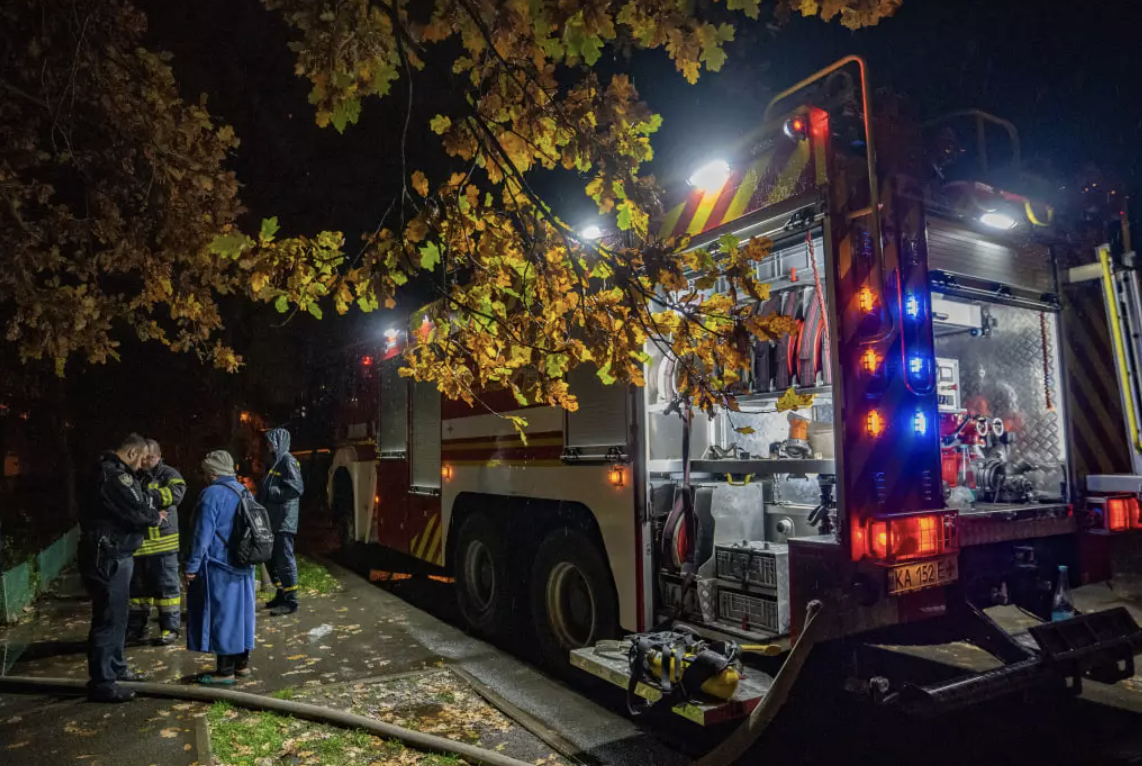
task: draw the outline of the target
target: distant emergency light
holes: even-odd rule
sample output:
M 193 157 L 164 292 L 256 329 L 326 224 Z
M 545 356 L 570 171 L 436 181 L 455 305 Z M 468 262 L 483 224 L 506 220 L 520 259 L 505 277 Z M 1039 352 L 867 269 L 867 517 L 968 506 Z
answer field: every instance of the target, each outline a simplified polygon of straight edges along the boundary
M 905 310 L 908 316 L 913 319 L 918 318 L 920 311 L 919 299 L 914 295 L 909 295 L 905 301 Z
M 921 436 L 926 434 L 928 426 L 927 417 L 923 411 L 917 411 L 913 420 L 913 427 L 916 434 Z
M 725 160 L 714 160 L 699 167 L 688 179 L 689 185 L 707 194 L 721 190 L 729 178 L 731 172 L 730 165 Z

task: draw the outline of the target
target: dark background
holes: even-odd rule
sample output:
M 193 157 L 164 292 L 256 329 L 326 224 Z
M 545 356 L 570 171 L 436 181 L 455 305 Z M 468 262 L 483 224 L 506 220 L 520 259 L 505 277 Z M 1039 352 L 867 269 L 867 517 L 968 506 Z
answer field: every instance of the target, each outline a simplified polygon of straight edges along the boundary
M 1103 178 L 1142 199 L 1142 92 L 1137 34 L 1141 14 L 1131 0 L 1073 3 L 1002 0 L 906 0 L 898 14 L 874 28 L 851 33 L 838 24 L 797 17 L 785 24 L 740 22 L 725 69 L 689 86 L 661 51 L 602 61 L 603 71 L 629 70 L 643 97 L 665 120 L 654 141 L 657 157 L 651 168 L 668 187 L 758 123 L 770 96 L 847 53 L 860 53 L 869 61 L 874 88 L 904 95 L 918 118 L 927 119 L 959 108 L 976 107 L 1016 122 L 1022 136 L 1024 164 L 1054 179 L 1059 193 L 1070 193 L 1095 164 Z M 245 356 L 246 367 L 235 377 L 215 371 L 193 358 L 125 341 L 122 363 L 93 368 L 74 362 L 64 383 L 48 386 L 4 415 L 4 443 L 21 453 L 26 472 L 19 482 L 8 482 L 1 506 L 8 531 L 32 517 L 47 530 L 43 508 L 59 508 L 65 518 L 73 466 L 82 474 L 101 448 L 111 446 L 126 430 L 139 430 L 164 442 L 168 456 L 189 475 L 206 449 L 231 445 L 238 411 L 246 408 L 265 414 L 269 423 L 306 431 L 295 405 L 318 381 L 327 352 L 363 340 L 376 342 L 397 313 L 286 319 L 268 307 L 226 303 L 226 340 Z M 173 69 L 185 99 L 208 93 L 211 113 L 234 127 L 242 143 L 234 159 L 251 228 L 261 217 L 278 215 L 284 234 L 344 230 L 351 253 L 361 233 L 375 228 L 401 186 L 400 144 L 408 84 L 402 79 L 385 100 L 366 103 L 360 122 L 342 135 L 315 127 L 307 82 L 294 76 L 287 28 L 255 0 L 198 0 L 188 3 L 142 0 L 137 4 L 150 16 L 150 46 L 174 53 Z M 435 137 L 423 127 L 442 100 L 425 77 L 414 79 L 413 128 L 407 137 L 408 166 L 438 178 L 449 170 Z M 573 222 L 594 217 L 579 180 L 565 174 L 536 180 L 562 216 Z

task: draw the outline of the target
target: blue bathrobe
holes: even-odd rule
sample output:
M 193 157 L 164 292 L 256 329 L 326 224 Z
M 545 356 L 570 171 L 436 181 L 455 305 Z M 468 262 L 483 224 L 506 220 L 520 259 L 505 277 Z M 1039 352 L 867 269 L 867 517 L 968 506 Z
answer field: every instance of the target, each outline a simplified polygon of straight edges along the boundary
M 232 655 L 253 649 L 255 644 L 255 566 L 237 567 L 231 565 L 226 545 L 230 538 L 239 501 L 238 493 L 244 489 L 234 476 L 226 476 L 218 479 L 201 493 L 195 513 L 193 542 L 186 566 L 186 573 L 197 575 L 188 588 L 188 650 L 199 652 Z

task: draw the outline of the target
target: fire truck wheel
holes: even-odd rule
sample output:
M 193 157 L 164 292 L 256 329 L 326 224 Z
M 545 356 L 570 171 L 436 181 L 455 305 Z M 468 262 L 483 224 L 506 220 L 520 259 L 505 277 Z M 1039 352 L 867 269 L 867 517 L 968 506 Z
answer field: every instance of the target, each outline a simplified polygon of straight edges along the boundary
M 456 546 L 456 586 L 459 609 L 467 622 L 476 632 L 490 636 L 506 626 L 510 618 L 511 597 L 507 572 L 507 556 L 503 541 L 503 535 L 485 515 L 476 514 L 467 518 L 459 531 Z
M 546 662 L 554 669 L 569 668 L 569 651 L 591 645 L 616 635 L 616 600 L 606 560 L 594 542 L 581 532 L 564 528 L 552 531 L 540 546 L 533 564 L 531 586 L 531 606 L 538 644 Z

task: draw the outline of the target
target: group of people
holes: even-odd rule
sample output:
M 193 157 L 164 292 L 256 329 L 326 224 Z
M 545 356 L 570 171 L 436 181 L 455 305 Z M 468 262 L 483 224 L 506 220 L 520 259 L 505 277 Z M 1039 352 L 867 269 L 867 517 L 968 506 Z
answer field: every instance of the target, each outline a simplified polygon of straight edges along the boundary
M 125 702 L 135 697 L 117 682 L 146 680 L 144 674 L 127 669 L 124 653 L 126 643 L 146 641 L 153 607 L 158 607 L 159 643 L 167 646 L 178 640 L 182 630 L 178 507 L 187 492 L 186 481 L 177 470 L 163 462 L 159 443 L 130 433 L 116 449 L 103 455 L 80 514 L 79 568 L 92 602 L 92 619 L 88 645 L 89 699 L 102 702 Z M 236 564 L 231 553 L 236 521 L 247 489 L 238 479 L 234 458 L 225 450 L 211 451 L 200 464 L 207 486 L 199 496 L 190 524 L 192 539 L 184 568 L 187 585 L 187 649 L 216 655 L 216 671 L 197 676 L 198 683 L 228 685 L 251 673 L 249 654 L 254 647 L 256 566 Z M 289 453 L 290 433 L 280 428 L 266 432 L 266 443 L 272 456 L 256 500 L 266 508 L 275 537 L 269 567 L 277 592 L 267 606 L 273 616 L 297 612 L 297 570 L 293 547 L 304 486 L 298 461 Z

